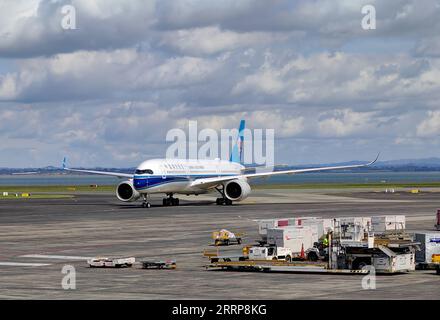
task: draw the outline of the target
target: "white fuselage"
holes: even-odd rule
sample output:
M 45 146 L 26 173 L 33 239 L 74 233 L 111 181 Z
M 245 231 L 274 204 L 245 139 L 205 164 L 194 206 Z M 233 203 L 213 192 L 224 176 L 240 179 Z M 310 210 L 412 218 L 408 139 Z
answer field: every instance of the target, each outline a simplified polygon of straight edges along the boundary
M 144 162 L 139 165 L 133 177 L 133 186 L 140 194 L 151 193 L 166 193 L 197 194 L 206 193 L 210 191 L 208 189 L 196 187 L 191 187 L 191 183 L 197 179 L 229 176 L 233 176 L 242 174 L 245 167 L 238 163 L 222 160 L 197 160 L 163 159 L 152 159 Z

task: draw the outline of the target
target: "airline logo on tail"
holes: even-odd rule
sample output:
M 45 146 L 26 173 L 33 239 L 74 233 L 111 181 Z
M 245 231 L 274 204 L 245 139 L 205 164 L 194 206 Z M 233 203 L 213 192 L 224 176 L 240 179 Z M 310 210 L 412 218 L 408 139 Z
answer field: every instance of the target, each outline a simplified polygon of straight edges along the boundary
M 236 144 L 233 147 L 230 159 L 231 162 L 242 163 L 243 161 L 243 152 L 244 138 L 245 120 L 241 120 L 239 128 L 238 136 Z

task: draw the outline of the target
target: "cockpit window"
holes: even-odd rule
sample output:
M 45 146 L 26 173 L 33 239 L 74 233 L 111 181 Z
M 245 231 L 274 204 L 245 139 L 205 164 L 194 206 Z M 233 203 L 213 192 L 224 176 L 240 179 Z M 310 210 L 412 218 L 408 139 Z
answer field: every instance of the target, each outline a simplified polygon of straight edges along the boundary
M 146 169 L 142 170 L 138 169 L 135 172 L 135 174 L 153 174 L 153 171 L 150 169 Z

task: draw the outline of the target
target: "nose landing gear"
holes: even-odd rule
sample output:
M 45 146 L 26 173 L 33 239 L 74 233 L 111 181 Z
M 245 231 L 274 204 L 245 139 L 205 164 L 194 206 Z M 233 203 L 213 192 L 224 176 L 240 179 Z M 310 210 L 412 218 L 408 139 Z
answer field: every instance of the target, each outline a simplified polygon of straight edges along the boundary
M 151 207 L 151 203 L 149 201 L 148 203 L 147 197 L 149 196 L 144 194 L 143 197 L 142 207 L 145 208 L 149 208 Z
M 148 202 L 143 202 L 142 205 L 142 207 L 146 208 L 150 208 L 151 206 L 152 205 Z

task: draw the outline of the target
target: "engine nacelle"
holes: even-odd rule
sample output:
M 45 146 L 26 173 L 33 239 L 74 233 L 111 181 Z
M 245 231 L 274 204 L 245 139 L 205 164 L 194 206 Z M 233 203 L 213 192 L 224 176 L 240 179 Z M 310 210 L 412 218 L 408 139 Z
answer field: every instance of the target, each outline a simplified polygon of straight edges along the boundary
M 122 182 L 117 186 L 116 191 L 116 195 L 119 200 L 125 202 L 130 202 L 138 200 L 141 196 L 139 192 L 134 188 L 132 181 L 126 181 Z
M 225 196 L 230 200 L 235 201 L 239 201 L 243 200 L 248 197 L 251 191 L 251 188 L 249 184 L 244 180 L 240 180 L 236 179 L 238 180 L 233 180 L 225 184 L 224 188 Z

